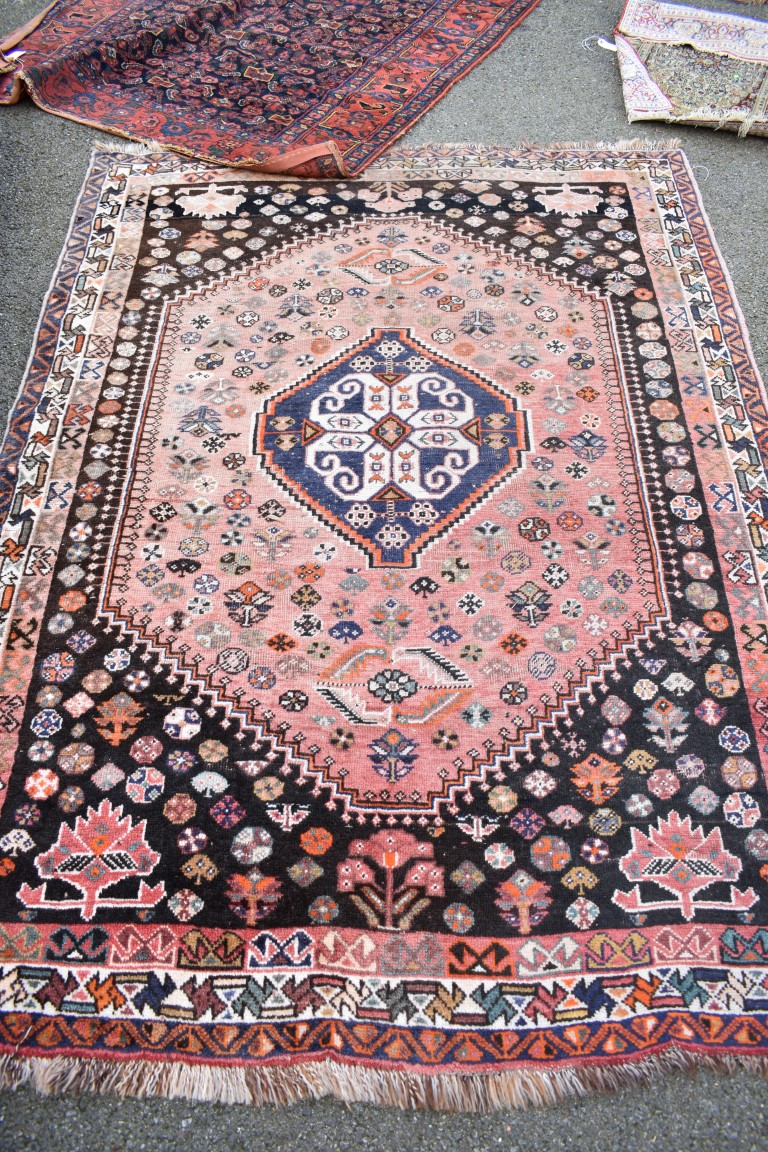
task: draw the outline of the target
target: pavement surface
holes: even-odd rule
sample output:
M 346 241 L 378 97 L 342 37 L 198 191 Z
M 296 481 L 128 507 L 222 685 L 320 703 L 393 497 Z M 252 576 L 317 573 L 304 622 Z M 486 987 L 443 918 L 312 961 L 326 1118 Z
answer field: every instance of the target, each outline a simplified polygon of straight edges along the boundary
M 373 1152 L 477 1152 L 478 1148 L 508 1152 L 626 1152 L 765 1152 L 768 1148 L 768 1089 L 764 1080 L 742 1072 L 730 1077 L 702 1072 L 695 1077 L 673 1074 L 651 1086 L 569 1101 L 557 1107 L 480 1117 L 416 1114 L 323 1101 L 278 1109 L 253 1109 L 157 1100 L 141 1101 L 94 1097 L 43 1099 L 25 1091 L 0 1096 L 0 1152 L 150 1152 L 177 1146 L 188 1152 L 228 1149 L 232 1152 L 320 1152 L 364 1149 Z M 544 0 L 502 46 L 460 83 L 403 140 L 408 143 L 466 141 L 502 145 L 564 141 L 610 141 L 638 137 L 655 140 L 678 136 L 694 167 L 708 214 L 733 279 L 762 375 L 768 379 L 768 141 L 697 129 L 673 129 L 663 124 L 627 124 L 614 54 L 582 40 L 600 33 L 609 37 L 622 8 L 622 0 Z M 0 112 L 0 263 L 5 278 L 0 294 L 0 424 L 17 392 L 31 346 L 42 299 L 50 281 L 91 151 L 98 143 L 116 139 L 38 110 L 28 101 Z M 39 8 L 43 0 L 0 0 L 0 32 L 22 24 Z M 765 18 L 767 8 L 721 0 L 700 0 L 709 7 Z

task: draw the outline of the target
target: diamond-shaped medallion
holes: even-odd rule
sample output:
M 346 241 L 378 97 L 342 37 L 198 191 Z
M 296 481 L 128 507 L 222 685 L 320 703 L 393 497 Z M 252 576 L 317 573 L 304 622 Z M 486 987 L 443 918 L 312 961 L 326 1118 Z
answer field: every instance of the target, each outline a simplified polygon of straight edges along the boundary
M 388 415 L 371 429 L 371 434 L 390 450 L 395 448 L 413 429 L 394 415 Z
M 265 411 L 256 418 L 253 448 L 274 478 L 307 508 L 366 551 L 371 566 L 412 567 L 423 548 L 485 499 L 510 473 L 520 469 L 529 444 L 527 413 L 518 409 L 515 398 L 470 367 L 452 361 L 415 338 L 408 329 L 374 329 L 367 338 L 339 354 L 265 404 Z

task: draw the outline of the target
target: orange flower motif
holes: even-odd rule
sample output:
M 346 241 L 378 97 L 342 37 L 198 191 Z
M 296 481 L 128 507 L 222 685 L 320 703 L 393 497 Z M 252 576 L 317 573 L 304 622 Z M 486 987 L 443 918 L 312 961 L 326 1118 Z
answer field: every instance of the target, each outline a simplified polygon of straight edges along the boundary
M 313 563 L 303 563 L 296 568 L 296 573 L 299 578 L 305 581 L 316 581 L 322 578 L 325 569 L 320 565 Z
M 63 611 L 70 612 L 75 612 L 81 609 L 87 603 L 87 598 L 83 592 L 77 591 L 69 591 L 62 594 L 59 598 L 58 602 L 59 606 Z
M 304 832 L 301 837 L 301 845 L 303 850 L 308 854 L 314 856 L 324 855 L 330 848 L 333 842 L 333 837 L 326 829 L 318 827 L 311 827 Z
M 707 611 L 702 618 L 703 625 L 711 631 L 718 632 L 725 630 L 728 626 L 728 619 L 724 614 L 718 611 Z

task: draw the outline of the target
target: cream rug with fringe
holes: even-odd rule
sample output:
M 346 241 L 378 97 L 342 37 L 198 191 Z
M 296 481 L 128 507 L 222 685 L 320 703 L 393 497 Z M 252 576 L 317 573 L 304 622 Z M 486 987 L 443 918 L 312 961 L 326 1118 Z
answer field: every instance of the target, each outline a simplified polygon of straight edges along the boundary
M 735 131 L 740 135 L 768 136 L 768 22 L 743 17 L 726 12 L 687 7 L 658 0 L 628 0 L 615 32 L 615 43 L 629 122 L 653 120 Z

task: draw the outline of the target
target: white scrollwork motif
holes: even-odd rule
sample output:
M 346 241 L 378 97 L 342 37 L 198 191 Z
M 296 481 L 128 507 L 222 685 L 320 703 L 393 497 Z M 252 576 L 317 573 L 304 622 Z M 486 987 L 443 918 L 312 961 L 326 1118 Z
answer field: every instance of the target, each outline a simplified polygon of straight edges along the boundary
M 309 420 L 323 432 L 306 447 L 305 462 L 336 496 L 348 501 L 372 499 L 386 484 L 396 484 L 414 498 L 442 498 L 450 494 L 479 460 L 479 445 L 463 431 L 475 418 L 474 400 L 451 381 L 434 370 L 415 372 L 389 385 L 373 374 L 357 372 L 334 382 L 310 404 Z

